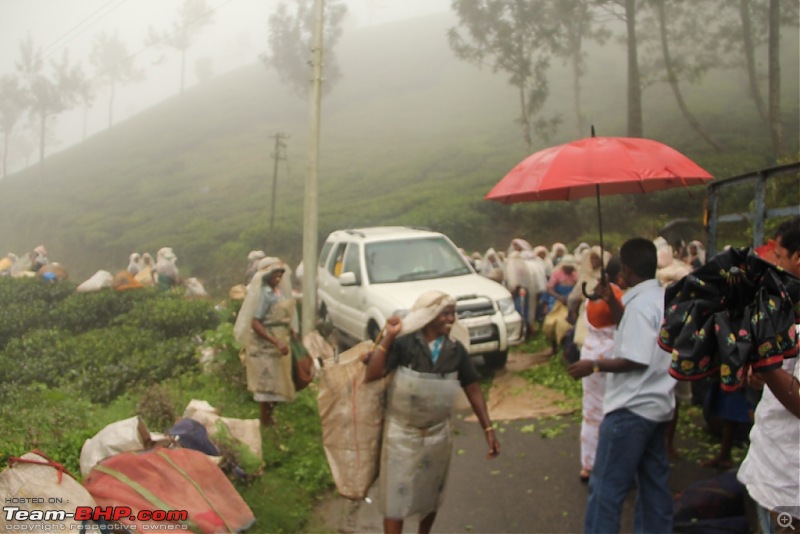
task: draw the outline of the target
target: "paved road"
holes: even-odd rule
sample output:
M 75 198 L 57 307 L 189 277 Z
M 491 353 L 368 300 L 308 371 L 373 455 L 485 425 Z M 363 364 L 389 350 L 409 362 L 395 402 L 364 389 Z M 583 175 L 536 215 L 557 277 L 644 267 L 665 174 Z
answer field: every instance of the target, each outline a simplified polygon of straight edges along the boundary
M 523 420 L 500 423 L 501 456 L 491 461 L 485 459 L 485 442 L 482 431 L 476 423 L 456 422 L 456 434 L 445 500 L 433 528 L 436 533 L 538 533 L 581 532 L 587 488 L 579 479 L 579 423 L 575 417 L 565 417 L 559 420 Z M 364 502 L 354 503 L 340 497 L 324 504 L 318 512 L 324 520 L 324 530 L 335 532 L 382 532 L 382 520 L 375 505 Z M 693 481 L 717 475 L 713 469 L 700 467 L 693 461 L 677 459 L 673 463 L 671 489 L 678 492 Z M 624 508 L 623 531 L 632 530 L 633 499 L 630 495 Z M 404 532 L 416 532 L 416 522 L 407 522 Z M 678 440 L 679 447 L 685 444 Z

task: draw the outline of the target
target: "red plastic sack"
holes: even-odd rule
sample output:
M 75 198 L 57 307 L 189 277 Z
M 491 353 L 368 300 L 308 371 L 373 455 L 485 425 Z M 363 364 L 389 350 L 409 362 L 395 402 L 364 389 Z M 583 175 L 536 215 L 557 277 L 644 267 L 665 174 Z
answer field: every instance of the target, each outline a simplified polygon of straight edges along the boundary
M 157 449 L 141 453 L 125 452 L 108 458 L 93 468 L 83 483 L 100 507 L 128 507 L 131 511 L 129 517 L 120 517 L 120 522 L 127 525 L 135 525 L 136 531 L 142 531 L 145 524 L 153 530 L 155 525 L 186 525 L 191 531 L 207 533 L 238 532 L 250 526 L 255 520 L 252 512 L 220 468 L 205 454 L 189 449 Z M 139 511 L 151 512 L 155 510 L 174 511 L 187 511 L 186 520 L 143 521 L 139 519 Z

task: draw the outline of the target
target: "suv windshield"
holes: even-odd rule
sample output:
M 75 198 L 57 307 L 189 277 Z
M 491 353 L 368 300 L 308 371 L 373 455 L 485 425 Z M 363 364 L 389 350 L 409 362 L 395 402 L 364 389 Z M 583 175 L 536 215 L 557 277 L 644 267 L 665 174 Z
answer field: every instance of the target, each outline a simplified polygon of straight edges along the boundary
M 423 280 L 464 275 L 471 272 L 461 254 L 444 237 L 430 237 L 432 238 L 397 240 L 368 243 L 365 247 L 365 258 L 368 278 L 371 284 L 391 283 L 415 280 Z

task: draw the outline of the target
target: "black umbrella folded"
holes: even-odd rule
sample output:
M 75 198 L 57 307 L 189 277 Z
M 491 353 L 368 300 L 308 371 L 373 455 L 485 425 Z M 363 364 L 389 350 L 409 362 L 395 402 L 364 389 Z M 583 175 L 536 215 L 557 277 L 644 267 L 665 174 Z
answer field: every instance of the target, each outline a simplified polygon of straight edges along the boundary
M 661 347 L 672 354 L 671 375 L 680 380 L 695 380 L 719 373 L 722 388 L 729 391 L 737 389 L 743 385 L 747 368 L 751 367 L 756 371 L 766 371 L 779 368 L 785 358 L 797 356 L 797 344 L 795 324 L 800 324 L 800 280 L 772 264 L 761 259 L 749 248 L 728 250 L 712 258 L 705 264 L 665 290 L 665 312 L 658 342 Z

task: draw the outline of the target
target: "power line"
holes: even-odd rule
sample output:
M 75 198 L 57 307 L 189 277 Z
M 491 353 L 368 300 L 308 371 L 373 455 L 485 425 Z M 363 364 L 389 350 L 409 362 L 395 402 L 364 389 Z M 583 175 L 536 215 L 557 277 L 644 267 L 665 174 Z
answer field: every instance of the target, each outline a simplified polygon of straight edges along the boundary
M 46 58 L 50 56 L 63 46 L 75 39 L 85 31 L 101 20 L 127 0 L 111 0 L 93 12 L 58 38 L 43 48 L 43 57 Z M 109 8 L 101 15 L 84 27 L 79 30 L 78 29 L 106 8 Z M 77 32 L 64 41 L 64 39 L 77 29 Z M 108 7 L 116 2 L 116 5 Z

